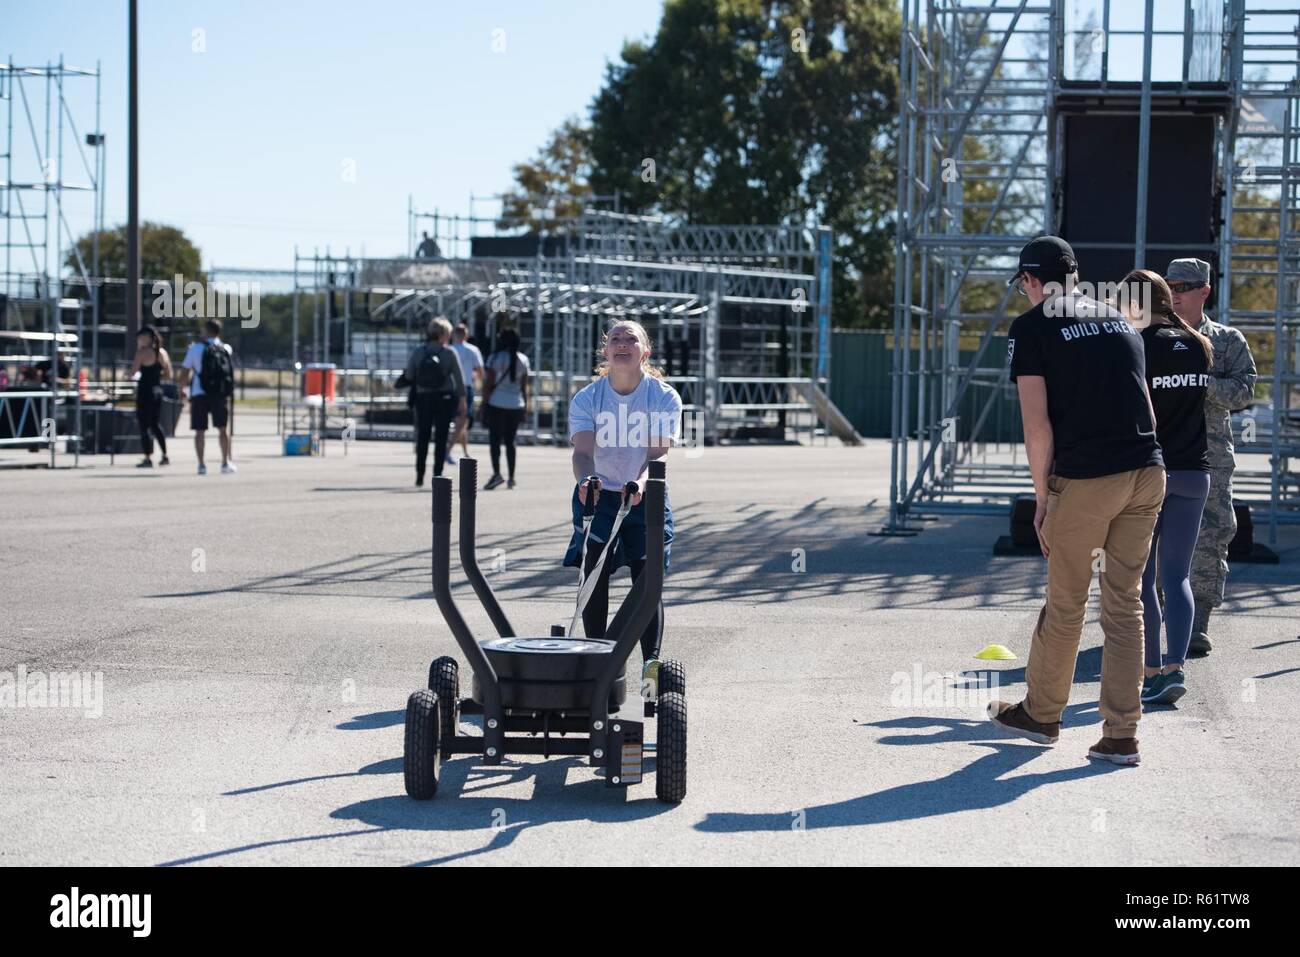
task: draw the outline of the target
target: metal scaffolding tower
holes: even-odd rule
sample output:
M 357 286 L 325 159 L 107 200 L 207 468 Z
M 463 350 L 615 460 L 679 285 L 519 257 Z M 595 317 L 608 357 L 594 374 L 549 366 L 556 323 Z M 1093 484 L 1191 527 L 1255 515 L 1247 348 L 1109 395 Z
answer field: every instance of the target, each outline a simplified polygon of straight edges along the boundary
M 295 357 L 318 362 L 354 355 L 359 333 L 372 329 L 405 329 L 406 345 L 418 340 L 429 317 L 443 313 L 454 322 L 464 321 L 489 343 L 503 322 L 518 330 L 533 364 L 537 397 L 529 425 L 535 440 L 563 440 L 569 397 L 591 379 L 603 323 L 622 317 L 636 318 L 648 328 L 657 362 L 665 365 L 702 442 L 764 430 L 825 435 L 830 335 L 830 233 L 825 227 L 673 226 L 655 217 L 637 216 L 591 207 L 575 218 L 550 221 L 545 234 L 484 237 L 476 231 L 483 225 L 502 231 L 501 217 L 451 217 L 407 211 L 412 241 L 417 217 L 431 221 L 438 247 L 457 258 L 362 259 L 328 254 L 295 255 Z M 473 243 L 488 238 L 532 245 L 531 254 L 493 252 Z M 311 345 L 305 348 L 299 327 L 311 321 Z
M 1269 468 L 1238 470 L 1238 492 L 1270 526 L 1270 541 L 1275 541 L 1277 523 L 1300 521 L 1300 484 L 1293 463 L 1300 450 L 1296 335 L 1300 322 L 1300 159 L 1296 141 L 1300 123 L 1300 11 L 1261 0 L 904 0 L 901 52 L 892 421 L 890 534 L 915 534 L 920 519 L 942 513 L 1004 513 L 1010 500 L 1031 490 L 1028 466 L 1018 445 L 1018 413 L 1000 342 L 1020 306 L 1005 285 L 1020 247 L 1033 236 L 1059 230 L 1064 199 L 1064 104 L 1127 98 L 1139 121 L 1136 261 L 1145 266 L 1147 196 L 1151 113 L 1195 100 L 1220 102 L 1214 146 L 1219 203 L 1217 317 L 1245 331 L 1262 371 L 1255 402 L 1271 392 L 1272 415 L 1256 410 L 1234 418 L 1239 455 L 1267 454 Z M 1015 421 L 994 423 L 1006 408 Z
M 0 390 L 0 446 L 46 445 L 53 467 L 58 440 L 65 440 L 75 456 L 80 454 L 80 391 L 74 386 L 81 372 L 86 314 L 91 313 L 91 328 L 98 328 L 97 302 L 66 296 L 69 283 L 88 290 L 99 272 L 97 240 L 88 259 L 78 250 L 70 219 L 77 218 L 93 223 L 96 241 L 103 222 L 102 189 L 104 153 L 100 122 L 100 69 L 77 69 L 60 62 L 41 66 L 16 66 L 11 59 L 0 67 L 0 98 L 4 111 L 4 152 L 0 156 L 0 349 L 0 368 L 12 383 L 11 371 L 47 364 L 49 385 Z M 93 127 L 84 133 L 76 114 L 89 111 L 93 91 Z M 71 278 L 64 279 L 64 260 L 72 259 Z M 67 364 L 69 376 L 59 376 L 61 362 Z M 58 387 L 61 378 L 73 387 Z

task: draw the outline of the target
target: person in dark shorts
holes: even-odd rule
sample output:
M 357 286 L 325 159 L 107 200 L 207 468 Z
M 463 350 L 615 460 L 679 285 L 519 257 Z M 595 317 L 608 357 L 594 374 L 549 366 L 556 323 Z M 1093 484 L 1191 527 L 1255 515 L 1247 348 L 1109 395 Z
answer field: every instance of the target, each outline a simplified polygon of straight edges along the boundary
M 504 447 L 507 463 L 509 488 L 515 488 L 516 458 L 515 440 L 518 427 L 527 415 L 530 366 L 527 357 L 520 350 L 520 337 L 514 329 L 505 329 L 498 336 L 496 349 L 485 362 L 486 385 L 484 390 L 483 409 L 484 420 L 489 430 L 489 445 L 493 474 L 485 484 L 487 490 L 495 489 L 504 482 L 500 467 L 501 452 Z
M 161 454 L 160 466 L 169 465 L 165 435 L 160 423 L 163 395 L 162 381 L 172 379 L 173 371 L 171 361 L 155 326 L 145 324 L 137 335 L 137 348 L 128 378 L 138 374 L 136 404 L 143 458 L 136 467 L 152 468 L 153 445 L 155 437 Z
M 468 325 L 461 323 L 454 328 L 452 347 L 460 359 L 462 375 L 466 389 L 466 412 L 460 419 L 456 434 L 451 438 L 447 464 L 456 464 L 456 460 L 452 457 L 451 450 L 458 442 L 461 446 L 463 454 L 468 457 L 468 435 L 470 423 L 474 417 L 476 386 L 481 383 L 483 376 L 484 361 L 480 350 L 470 341 Z
M 1009 372 L 1019 391 L 1026 447 L 1037 503 L 1034 522 L 1048 565 L 1046 599 L 1033 633 L 1026 673 L 1027 695 L 1021 703 L 989 702 L 989 718 L 1004 730 L 1041 744 L 1055 744 L 1069 697 L 1094 570 L 1099 572 L 1104 649 L 1099 701 L 1103 738 L 1088 751 L 1088 758 L 1137 765 L 1144 641 L 1141 582 L 1165 489 L 1165 477 L 1146 380 L 1142 336 L 1121 312 L 1079 294 L 1077 261 L 1070 246 L 1059 237 L 1042 236 L 1021 250 L 1017 271 L 1010 281 L 1029 299 L 1032 307 L 1012 323 L 1008 340 Z
M 429 322 L 426 342 L 412 352 L 405 371 L 397 381 L 397 388 L 413 388 L 416 453 L 416 487 L 424 485 L 431 430 L 434 434 L 434 476 L 441 476 L 447 455 L 452 422 L 466 413 L 466 395 L 458 356 L 448 345 L 452 332 L 451 324 L 445 317 L 437 317 Z
M 1129 317 L 1141 331 L 1145 349 L 1146 377 L 1155 413 L 1158 438 L 1166 471 L 1166 492 L 1142 581 L 1145 643 L 1145 675 L 1142 692 L 1143 703 L 1174 704 L 1186 691 L 1183 668 L 1192 635 L 1194 601 L 1190 579 L 1192 563 L 1210 483 L 1205 401 L 1213 353 L 1211 343 L 1174 312 L 1170 288 L 1158 274 L 1147 270 L 1135 270 L 1124 279 L 1125 287 L 1146 289 L 1144 310 L 1129 309 Z M 1166 635 L 1166 654 L 1161 654 L 1161 623 Z M 1156 586 L 1158 576 L 1163 597 L 1164 609 Z
M 219 319 L 205 320 L 201 337 L 189 347 L 182 365 L 181 401 L 189 400 L 191 428 L 194 432 L 198 475 L 206 475 L 205 454 L 205 438 L 209 420 L 218 431 L 222 461 L 221 474 L 232 474 L 238 470 L 233 462 L 228 424 L 234 389 L 233 356 L 230 346 L 222 342 L 220 335 L 222 327 Z

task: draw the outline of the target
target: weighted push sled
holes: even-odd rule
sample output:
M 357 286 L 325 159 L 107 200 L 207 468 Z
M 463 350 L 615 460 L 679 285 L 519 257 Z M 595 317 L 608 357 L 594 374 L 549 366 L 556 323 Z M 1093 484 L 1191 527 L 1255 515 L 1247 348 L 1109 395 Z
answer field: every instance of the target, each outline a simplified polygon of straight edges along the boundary
M 475 552 L 476 460 L 460 459 L 459 552 L 462 569 L 498 634 L 495 638 L 475 639 L 457 608 L 449 587 L 452 480 L 435 476 L 432 489 L 432 586 L 437 605 L 472 673 L 472 695 L 461 699 L 458 660 L 444 655 L 430 664 L 427 687 L 409 696 L 405 718 L 404 775 L 407 795 L 421 801 L 437 793 L 440 762 L 458 754 L 480 755 L 486 765 L 497 765 L 508 755 L 586 755 L 591 765 L 602 769 L 608 787 L 624 787 L 642 782 L 645 725 L 619 713 L 627 699 L 626 661 L 656 612 L 663 590 L 665 475 L 663 462 L 653 462 L 644 495 L 646 522 L 646 563 L 610 624 L 605 639 L 575 638 L 557 624 L 546 637 L 518 636 L 478 566 Z M 679 662 L 660 661 L 657 679 L 643 683 L 644 717 L 656 718 L 656 796 L 664 802 L 677 803 L 685 799 L 687 727 L 684 670 Z M 462 715 L 482 715 L 482 736 L 460 734 Z M 584 518 L 591 515 L 594 495 L 589 495 Z

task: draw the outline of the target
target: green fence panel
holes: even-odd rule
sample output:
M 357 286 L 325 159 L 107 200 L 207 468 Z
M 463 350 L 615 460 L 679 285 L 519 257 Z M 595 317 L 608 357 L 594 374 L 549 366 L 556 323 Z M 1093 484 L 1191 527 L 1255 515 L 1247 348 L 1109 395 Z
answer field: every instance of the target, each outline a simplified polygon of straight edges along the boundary
M 835 330 L 832 335 L 830 397 L 862 436 L 888 438 L 891 433 L 891 408 L 892 333 L 881 330 Z M 1003 388 L 990 407 L 979 435 L 986 441 L 1016 442 L 1022 439 L 1018 403 L 1013 389 Z M 965 439 L 988 399 L 993 386 L 973 384 L 963 397 L 958 410 L 958 438 Z M 1007 337 L 998 334 L 989 344 L 981 364 L 985 368 L 996 368 L 1005 354 Z M 909 434 L 914 434 L 918 423 L 914 380 L 908 427 Z M 968 363 L 974 355 L 974 349 L 961 351 L 962 364 Z M 918 367 L 919 351 L 912 349 L 910 360 L 912 370 Z M 931 414 L 939 415 L 936 395 Z M 937 384 L 937 376 L 931 382 Z

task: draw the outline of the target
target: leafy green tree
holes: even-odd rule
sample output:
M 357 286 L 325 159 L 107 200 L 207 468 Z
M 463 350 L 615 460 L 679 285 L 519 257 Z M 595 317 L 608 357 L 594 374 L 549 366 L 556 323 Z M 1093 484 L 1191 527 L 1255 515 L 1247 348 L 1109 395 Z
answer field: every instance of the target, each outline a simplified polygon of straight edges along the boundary
M 144 222 L 140 225 L 141 265 L 141 278 L 155 280 L 160 279 L 171 280 L 178 272 L 187 280 L 206 281 L 201 265 L 201 252 L 179 228 L 158 223 Z M 99 247 L 99 276 L 104 277 L 125 278 L 127 256 L 126 225 L 100 232 Z M 88 272 L 92 267 L 93 231 L 78 238 L 76 248 Z M 65 266 L 73 271 L 74 276 L 80 276 L 76 255 L 70 250 L 65 260 Z
M 894 193 L 893 130 L 896 114 L 899 11 L 894 0 L 668 0 L 655 38 L 625 45 L 619 62 L 608 65 L 604 85 L 591 106 L 591 185 L 598 194 L 620 193 L 625 208 L 694 224 L 831 225 L 837 242 L 832 296 L 836 325 L 883 324 L 889 320 L 893 291 L 891 278 Z
M 514 228 L 525 224 L 531 232 L 540 230 L 553 218 L 569 218 L 580 214 L 590 192 L 591 158 L 588 138 L 589 130 L 576 118 L 568 118 L 551 136 L 532 161 L 516 164 L 513 172 L 516 186 L 505 195 L 501 220 L 497 223 L 500 228 Z

